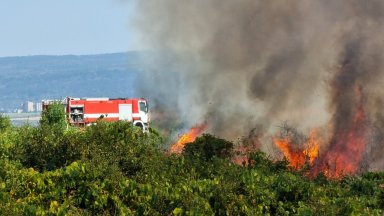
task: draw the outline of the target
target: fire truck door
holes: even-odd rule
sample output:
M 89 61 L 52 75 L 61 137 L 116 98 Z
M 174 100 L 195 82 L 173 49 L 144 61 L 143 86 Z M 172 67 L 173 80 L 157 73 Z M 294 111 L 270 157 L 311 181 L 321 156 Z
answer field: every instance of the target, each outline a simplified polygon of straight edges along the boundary
M 130 104 L 119 104 L 119 120 L 132 121 L 132 105 Z

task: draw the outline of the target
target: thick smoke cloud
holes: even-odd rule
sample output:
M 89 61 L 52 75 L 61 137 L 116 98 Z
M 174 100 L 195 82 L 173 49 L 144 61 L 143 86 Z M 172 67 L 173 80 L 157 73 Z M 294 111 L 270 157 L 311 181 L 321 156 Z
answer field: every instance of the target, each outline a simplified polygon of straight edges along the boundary
M 382 139 L 383 123 L 383 66 L 384 0 L 322 0 L 317 1 L 295 0 L 291 1 L 231 0 L 197 0 L 193 1 L 167 0 L 137 1 L 137 16 L 134 23 L 140 32 L 141 43 L 156 51 L 146 63 L 152 67 L 146 69 L 145 78 L 141 86 L 143 95 L 150 98 L 165 110 L 175 112 L 167 115 L 187 122 L 188 126 L 205 121 L 209 123 L 211 132 L 229 139 L 235 139 L 248 133 L 255 125 L 262 124 L 266 131 L 273 132 L 281 122 L 286 121 L 302 130 L 307 130 L 312 127 L 332 127 L 333 131 L 343 130 L 351 121 L 357 99 L 355 87 L 359 85 L 365 99 L 364 108 L 374 131 L 372 146 L 384 146 Z M 351 69 L 340 74 L 340 67 L 349 63 Z M 329 139 L 333 139 L 330 131 Z

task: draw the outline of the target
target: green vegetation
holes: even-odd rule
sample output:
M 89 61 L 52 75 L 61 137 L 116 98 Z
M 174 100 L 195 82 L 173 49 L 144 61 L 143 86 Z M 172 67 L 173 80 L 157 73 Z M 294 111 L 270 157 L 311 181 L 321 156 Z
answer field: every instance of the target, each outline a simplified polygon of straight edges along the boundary
M 3 132 L 11 127 L 11 120 L 2 114 L 0 114 L 0 132 Z
M 265 215 L 382 215 L 384 207 L 384 173 L 367 173 L 360 176 L 346 177 L 339 181 L 327 180 L 321 176 L 311 181 L 298 172 L 292 171 L 287 165 L 286 161 L 271 161 L 264 153 L 256 151 L 250 154 L 248 166 L 235 165 L 230 161 L 233 154 L 233 144 L 225 140 L 206 134 L 187 146 L 182 155 L 170 155 L 161 148 L 163 140 L 156 132 L 148 136 L 129 123 L 123 122 L 110 123 L 100 122 L 96 125 L 83 128 L 67 128 L 58 127 L 53 124 L 42 124 L 37 127 L 26 126 L 17 128 L 12 127 L 5 116 L 0 116 L 0 214 L 5 215 Z
M 59 129 L 64 129 L 66 126 L 66 119 L 65 106 L 63 106 L 63 104 L 59 102 L 53 102 L 53 103 L 49 105 L 47 109 L 42 112 L 40 123 L 43 126 L 53 126 L 61 128 Z

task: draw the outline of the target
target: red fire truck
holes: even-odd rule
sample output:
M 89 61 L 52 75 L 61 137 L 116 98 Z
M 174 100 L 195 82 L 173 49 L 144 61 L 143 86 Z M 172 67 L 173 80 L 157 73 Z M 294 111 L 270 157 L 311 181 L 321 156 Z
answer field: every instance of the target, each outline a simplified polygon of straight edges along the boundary
M 65 97 L 67 98 L 61 102 L 65 105 L 65 110 L 67 114 L 68 122 L 71 125 L 84 126 L 92 124 L 100 119 L 111 122 L 120 120 L 132 122 L 135 126 L 141 127 L 144 132 L 148 132 L 149 124 L 148 104 L 146 100 L 142 98 L 81 98 Z M 51 102 L 51 100 L 43 101 L 43 109 L 46 109 Z

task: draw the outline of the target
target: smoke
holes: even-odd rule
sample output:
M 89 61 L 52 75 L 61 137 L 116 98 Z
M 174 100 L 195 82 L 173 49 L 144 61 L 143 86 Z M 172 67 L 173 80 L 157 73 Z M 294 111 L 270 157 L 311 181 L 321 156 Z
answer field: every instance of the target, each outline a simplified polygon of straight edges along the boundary
M 372 146 L 382 146 L 383 116 L 382 89 L 383 77 L 383 62 L 384 4 L 383 0 L 327 0 L 317 1 L 295 0 L 291 1 L 231 0 L 199 0 L 191 1 L 169 0 L 137 1 L 137 15 L 134 23 L 140 33 L 141 43 L 154 51 L 146 61 L 147 65 L 145 77 L 140 85 L 143 96 L 150 98 L 158 108 L 168 111 L 167 117 L 185 121 L 188 127 L 201 122 L 208 121 L 211 132 L 229 139 L 235 139 L 245 135 L 258 124 L 262 124 L 266 131 L 273 132 L 276 125 L 286 120 L 303 131 L 313 127 L 333 127 L 329 139 L 351 127 L 360 98 L 364 98 L 364 110 L 376 134 Z

